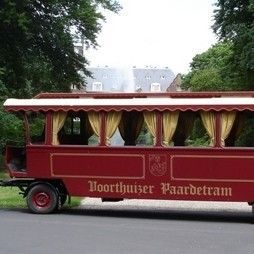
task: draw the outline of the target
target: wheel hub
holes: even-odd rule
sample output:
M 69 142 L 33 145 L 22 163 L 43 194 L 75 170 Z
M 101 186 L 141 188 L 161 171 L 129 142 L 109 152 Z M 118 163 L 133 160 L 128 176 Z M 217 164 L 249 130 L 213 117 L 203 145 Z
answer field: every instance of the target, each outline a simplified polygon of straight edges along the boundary
M 43 192 L 38 192 L 40 193 L 36 193 L 33 198 L 33 201 L 35 205 L 42 208 L 47 207 L 50 203 L 50 197 L 47 193 Z

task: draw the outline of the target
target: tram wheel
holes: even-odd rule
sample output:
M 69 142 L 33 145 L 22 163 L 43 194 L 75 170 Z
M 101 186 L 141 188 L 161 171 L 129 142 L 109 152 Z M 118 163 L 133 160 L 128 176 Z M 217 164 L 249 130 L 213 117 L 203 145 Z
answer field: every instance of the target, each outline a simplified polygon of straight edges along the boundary
M 61 206 L 63 206 L 64 205 L 67 199 L 67 195 L 65 194 L 61 195 L 60 194 L 60 198 Z
M 54 188 L 54 187 L 47 184 L 37 184 L 30 189 L 27 195 L 27 205 L 31 212 L 39 214 L 45 214 L 53 212 L 57 207 L 58 203 L 58 196 L 57 192 Z

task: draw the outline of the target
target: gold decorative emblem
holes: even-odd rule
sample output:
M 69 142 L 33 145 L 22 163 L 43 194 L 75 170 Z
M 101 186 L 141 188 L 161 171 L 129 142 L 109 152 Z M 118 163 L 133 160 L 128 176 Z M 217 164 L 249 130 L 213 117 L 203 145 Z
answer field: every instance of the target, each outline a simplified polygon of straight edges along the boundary
M 149 155 L 149 168 L 152 175 L 157 176 L 161 176 L 165 175 L 166 171 L 167 171 L 167 167 L 166 156 L 164 155 Z

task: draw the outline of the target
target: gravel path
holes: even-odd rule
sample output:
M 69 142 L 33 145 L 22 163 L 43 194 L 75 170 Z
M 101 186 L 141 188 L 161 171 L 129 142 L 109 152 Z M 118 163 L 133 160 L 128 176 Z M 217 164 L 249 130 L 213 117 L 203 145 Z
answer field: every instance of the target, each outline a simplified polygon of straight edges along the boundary
M 220 211 L 235 212 L 239 211 L 244 212 L 251 213 L 251 207 L 247 203 L 231 202 L 207 202 L 201 201 L 203 202 L 197 201 L 172 201 L 150 200 L 126 200 L 119 202 L 103 202 L 98 198 L 85 198 L 82 202 L 81 207 L 87 209 L 108 209 L 123 210 L 121 209 L 135 210 L 148 209 L 157 210 L 164 209 L 162 210 L 168 209 L 171 211 L 180 211 L 178 210 L 185 211 L 207 211 L 211 212 L 216 211 Z

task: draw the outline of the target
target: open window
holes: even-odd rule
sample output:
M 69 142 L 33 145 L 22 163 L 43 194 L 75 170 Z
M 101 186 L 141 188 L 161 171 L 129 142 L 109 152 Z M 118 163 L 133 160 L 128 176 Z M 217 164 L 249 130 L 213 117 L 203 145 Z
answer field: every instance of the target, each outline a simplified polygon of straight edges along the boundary
M 147 146 L 154 145 L 155 136 L 156 130 L 156 125 L 152 126 L 147 125 L 152 125 L 153 119 L 157 115 L 153 115 L 150 117 L 146 115 L 144 118 L 145 113 L 134 110 L 130 111 L 117 112 L 113 111 L 106 113 L 105 135 L 106 137 L 106 145 L 111 146 Z M 150 132 L 153 131 L 153 134 Z
M 250 111 L 246 110 L 241 112 L 239 111 L 235 111 L 235 116 L 232 122 L 232 126 L 228 135 L 225 140 L 225 147 L 254 147 L 254 134 L 253 130 L 254 124 L 254 113 Z
M 136 146 L 137 144 L 141 144 L 142 139 L 141 141 L 140 135 L 144 136 L 147 132 L 147 128 L 145 128 L 144 124 L 144 120 L 143 113 L 141 112 L 135 111 L 131 111 L 129 112 L 125 111 L 122 113 L 121 120 L 119 126 L 119 131 L 122 138 L 124 142 L 124 146 Z M 144 137 L 143 143 L 145 144 L 146 138 Z
M 200 122 L 199 116 L 197 113 L 190 111 L 186 111 L 184 112 L 179 112 L 178 120 L 176 128 L 172 139 L 174 144 L 174 146 L 187 146 L 189 141 L 189 139 L 193 131 L 193 129 L 195 125 L 195 121 L 199 121 Z
M 55 125 L 59 124 L 58 125 L 59 130 L 60 129 L 57 133 L 57 137 L 59 144 L 80 145 L 88 145 L 88 141 L 89 139 L 94 133 L 89 121 L 87 113 L 83 111 L 73 112 L 72 111 L 67 113 L 62 113 L 62 116 L 58 116 L 56 113 L 53 117 L 54 118 L 55 116 Z M 56 131 L 53 131 L 54 135 Z M 53 126 L 54 124 L 54 119 L 53 121 Z M 57 122 L 58 119 L 58 124 Z
M 106 145 L 117 146 L 151 146 L 155 144 L 156 128 L 156 114 L 148 112 L 141 112 L 134 110 L 130 111 L 116 112 L 108 112 L 106 115 Z
M 142 146 L 154 146 L 156 142 L 157 127 L 156 112 L 153 112 L 145 111 L 141 113 L 144 115 L 142 116 L 144 117 L 140 116 L 141 122 L 141 127 L 138 128 L 141 128 L 138 134 L 137 141 L 137 145 Z
M 179 112 L 179 114 L 176 128 L 172 138 L 172 142 L 174 146 L 197 147 L 205 147 L 214 146 L 215 140 L 215 112 L 208 112 L 202 111 L 196 112 L 189 110 L 183 112 Z
M 26 115 L 28 123 L 28 133 L 31 145 L 32 144 L 45 144 L 45 132 L 46 120 L 45 113 L 41 112 L 27 112 Z
M 9 116 L 11 117 L 7 119 L 10 121 L 9 129 L 6 133 L 8 140 L 6 141 L 6 145 L 4 153 L 5 153 L 5 159 L 8 169 L 12 172 L 17 171 L 15 172 L 20 172 L 25 173 L 26 171 L 26 148 L 25 146 L 26 142 L 29 142 L 28 134 L 29 132 L 26 118 L 24 113 L 20 113 L 20 112 Z M 24 127 L 26 126 L 27 128 Z

